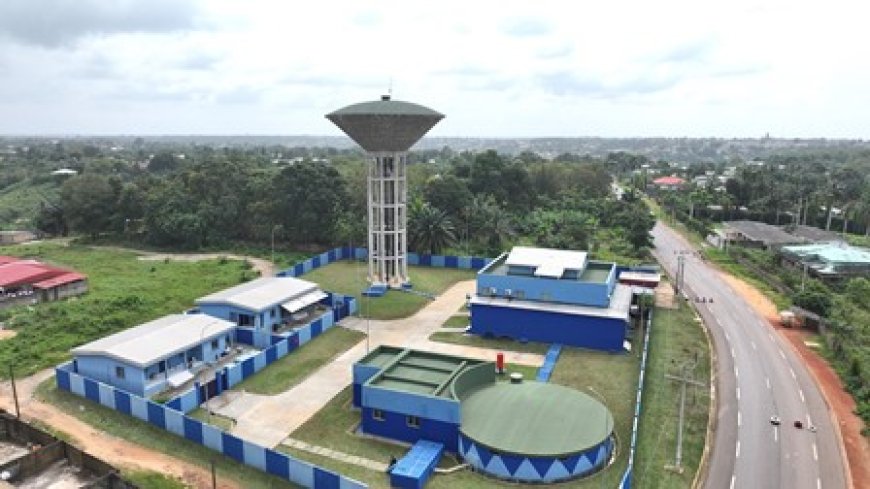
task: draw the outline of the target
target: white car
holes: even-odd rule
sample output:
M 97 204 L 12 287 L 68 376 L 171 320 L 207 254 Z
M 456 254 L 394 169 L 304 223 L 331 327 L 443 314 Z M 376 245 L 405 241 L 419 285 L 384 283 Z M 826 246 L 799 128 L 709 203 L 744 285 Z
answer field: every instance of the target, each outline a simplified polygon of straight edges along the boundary
M 770 417 L 770 423 L 775 426 L 779 426 L 781 423 L 781 421 L 779 417 L 775 415 L 774 415 Z

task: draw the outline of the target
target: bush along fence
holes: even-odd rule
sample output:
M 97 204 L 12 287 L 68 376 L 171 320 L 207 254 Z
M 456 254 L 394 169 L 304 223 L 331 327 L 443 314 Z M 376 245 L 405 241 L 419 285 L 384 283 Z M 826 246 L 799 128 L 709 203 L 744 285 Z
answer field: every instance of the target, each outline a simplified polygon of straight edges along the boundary
M 277 276 L 299 277 L 311 271 L 336 261 L 354 259 L 361 260 L 367 258 L 368 252 L 366 248 L 339 247 L 324 252 L 277 273 Z M 432 255 L 412 253 L 408 253 L 407 261 L 409 265 L 428 266 L 442 268 L 450 268 L 478 270 L 483 268 L 493 259 L 489 258 L 462 256 L 438 255 Z
M 641 404 L 644 382 L 645 371 L 647 364 L 650 331 L 652 322 L 653 310 L 650 308 L 648 317 L 646 319 L 646 324 L 640 369 L 636 394 L 636 400 L 632 423 L 632 428 L 629 452 L 628 465 L 619 486 L 620 489 L 630 489 L 633 472 L 633 467 L 636 449 L 638 426 L 642 407 Z
M 229 389 L 271 364 L 296 350 L 332 327 L 340 320 L 357 312 L 357 301 L 352 297 L 329 292 L 329 297 L 323 302 L 332 308 L 314 320 L 292 331 L 271 337 L 271 346 L 255 354 L 217 370 L 213 379 L 203 384 L 197 383 L 187 391 L 166 402 L 167 407 L 186 413 L 195 409 L 203 403 Z M 239 327 L 236 331 L 236 341 L 253 346 L 253 329 Z
M 244 440 L 191 417 L 166 405 L 162 405 L 111 386 L 80 375 L 73 371 L 73 362 L 68 362 L 55 368 L 56 381 L 59 388 L 86 398 L 114 410 L 127 414 L 227 456 L 235 460 L 306 488 L 321 489 L 363 489 L 366 485 L 306 462 Z

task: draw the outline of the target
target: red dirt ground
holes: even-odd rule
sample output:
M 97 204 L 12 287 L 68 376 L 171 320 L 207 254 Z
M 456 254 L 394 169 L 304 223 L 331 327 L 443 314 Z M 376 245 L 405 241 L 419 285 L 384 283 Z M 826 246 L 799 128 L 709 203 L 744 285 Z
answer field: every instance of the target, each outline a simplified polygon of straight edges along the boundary
M 782 327 L 779 321 L 777 308 L 769 299 L 752 286 L 726 273 L 719 271 L 724 279 L 761 314 L 765 316 L 774 329 L 788 340 L 807 366 L 822 391 L 828 406 L 833 410 L 834 422 L 838 424 L 845 449 L 850 476 L 850 488 L 870 488 L 870 443 L 861 433 L 863 422 L 854 412 L 856 407 L 854 400 L 845 389 L 838 375 L 823 358 L 804 343 L 811 335 L 807 331 Z

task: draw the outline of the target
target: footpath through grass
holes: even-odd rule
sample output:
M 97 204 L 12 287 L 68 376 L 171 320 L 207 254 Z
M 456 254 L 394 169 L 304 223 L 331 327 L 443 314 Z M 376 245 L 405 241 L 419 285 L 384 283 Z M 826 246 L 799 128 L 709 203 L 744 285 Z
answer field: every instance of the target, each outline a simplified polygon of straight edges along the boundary
M 360 316 L 386 320 L 410 317 L 429 302 L 428 298 L 416 294 L 390 290 L 382 297 L 373 298 L 363 297 L 360 293 L 369 286 L 366 278 L 367 266 L 364 262 L 354 261 L 338 261 L 310 272 L 300 278 L 320 284 L 322 289 L 356 297 L 359 304 Z M 475 272 L 471 270 L 410 266 L 409 271 L 414 291 L 438 295 L 459 281 L 475 279 Z
M 235 386 L 232 390 L 244 390 L 252 393 L 266 395 L 274 395 L 284 392 L 299 383 L 312 373 L 331 361 L 335 357 L 351 348 L 365 338 L 365 333 L 347 329 L 339 326 L 334 326 L 314 340 L 277 361 Z
M 0 310 L 0 318 L 6 328 L 18 331 L 15 337 L 0 342 L 0 363 L 15 366 L 17 376 L 25 376 L 67 360 L 71 348 L 170 313 L 177 313 L 191 307 L 196 298 L 256 277 L 256 273 L 237 261 L 215 260 L 196 262 L 163 262 L 139 261 L 134 253 L 48 243 L 0 248 L 0 254 L 32 258 L 76 270 L 88 276 L 90 291 L 83 296 L 63 301 Z M 7 369 L 0 369 L 0 377 L 7 377 Z
M 244 465 L 214 451 L 135 418 L 113 410 L 71 393 L 57 389 L 53 376 L 38 386 L 35 393 L 39 400 L 52 404 L 67 413 L 109 434 L 192 463 L 209 470 L 211 461 L 214 461 L 218 477 L 234 481 L 238 486 L 253 489 L 286 489 L 299 487 L 291 483 Z M 173 488 L 172 484 L 161 487 Z M 142 487 L 154 487 L 148 485 Z
M 637 487 L 671 489 L 687 488 L 691 487 L 703 453 L 710 404 L 709 387 L 687 387 L 683 440 L 683 466 L 685 471 L 681 474 L 665 469 L 665 465 L 674 464 L 680 396 L 680 383 L 664 378 L 666 374 L 679 375 L 678 366 L 688 361 L 694 362 L 697 355 L 694 379 L 709 385 L 710 379 L 710 360 L 708 346 L 701 324 L 695 320 L 695 315 L 688 305 L 681 302 L 679 310 L 656 308 L 651 334 L 650 348 L 640 424 L 638 448 L 635 462 L 634 483 Z

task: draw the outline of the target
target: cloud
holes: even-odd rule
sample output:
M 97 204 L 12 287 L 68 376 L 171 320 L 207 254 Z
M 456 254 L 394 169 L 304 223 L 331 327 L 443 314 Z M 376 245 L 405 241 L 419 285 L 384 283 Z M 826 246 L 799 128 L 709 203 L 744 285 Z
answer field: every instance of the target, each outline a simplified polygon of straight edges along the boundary
M 681 63 L 702 62 L 708 59 L 716 49 L 718 42 L 713 36 L 697 40 L 683 43 L 668 50 L 660 57 L 660 62 L 671 63 Z
M 219 104 L 255 104 L 259 102 L 263 94 L 264 90 L 249 86 L 240 86 L 220 92 L 215 96 L 215 102 Z
M 211 70 L 221 59 L 221 57 L 217 55 L 208 53 L 195 53 L 187 56 L 178 63 L 177 68 L 187 70 Z
M 369 28 L 380 26 L 382 22 L 382 17 L 379 12 L 372 10 L 368 10 L 366 11 L 362 11 L 353 16 L 352 21 L 357 26 Z
M 550 24 L 540 19 L 528 18 L 512 19 L 505 23 L 503 27 L 503 32 L 511 36 L 520 37 L 529 37 L 542 36 L 550 33 L 553 30 Z
M 23 0 L 1 0 L 0 5 L 0 35 L 13 39 L 21 43 L 50 48 L 73 45 L 83 37 L 129 32 L 150 33 L 174 32 L 194 29 L 198 11 L 192 0 L 150 0 L 146 1 L 124 0 L 45 0 L 41 1 Z
M 674 87 L 680 82 L 679 78 L 673 75 L 661 75 L 657 76 L 649 75 L 630 78 L 613 82 L 606 82 L 597 78 L 578 76 L 571 72 L 561 71 L 540 76 L 537 80 L 539 85 L 546 91 L 558 96 L 584 96 L 592 98 L 601 98 L 612 99 L 631 95 L 648 94 L 664 91 Z

